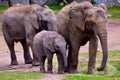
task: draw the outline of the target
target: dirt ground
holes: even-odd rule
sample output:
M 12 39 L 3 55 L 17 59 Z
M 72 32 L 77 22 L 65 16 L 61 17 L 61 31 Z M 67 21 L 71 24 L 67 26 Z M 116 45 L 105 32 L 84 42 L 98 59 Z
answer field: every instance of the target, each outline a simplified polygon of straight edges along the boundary
M 15 50 L 17 54 L 15 55 L 17 55 L 17 59 L 19 63 L 20 64 L 16 66 L 12 66 L 8 65 L 10 64 L 10 54 L 7 46 L 4 40 L 2 33 L 0 31 L 0 71 L 19 71 L 34 72 L 39 72 L 39 67 L 32 67 L 30 64 L 26 65 L 25 66 L 23 57 L 22 48 L 20 44 L 19 43 L 15 44 Z M 120 50 L 120 34 L 119 36 L 120 32 L 120 20 L 109 20 L 107 24 L 108 38 L 108 49 L 111 50 Z M 64 75 L 53 74 L 55 75 L 46 74 L 46 77 L 43 78 L 43 80 L 60 80 L 63 76 Z M 80 52 L 88 52 L 88 44 L 84 46 L 80 49 Z M 101 52 L 100 42 L 99 44 L 99 49 Z

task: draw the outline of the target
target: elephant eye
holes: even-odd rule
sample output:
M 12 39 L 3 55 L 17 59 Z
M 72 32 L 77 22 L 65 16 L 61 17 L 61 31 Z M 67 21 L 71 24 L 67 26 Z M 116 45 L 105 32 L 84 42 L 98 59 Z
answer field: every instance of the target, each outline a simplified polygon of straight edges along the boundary
M 69 12 L 75 12 L 75 10 L 73 9 Z
M 77 9 L 72 9 L 76 12 L 77 12 Z
M 76 8 L 72 8 L 71 11 L 77 12 L 75 11 L 79 10 L 75 7 Z
M 99 11 L 98 9 L 97 14 L 102 15 L 104 14 L 104 12 L 100 10 Z
M 94 14 L 89 14 L 88 17 L 92 17 L 93 15 Z
M 93 13 L 88 13 L 87 15 L 88 17 L 92 17 L 93 15 Z

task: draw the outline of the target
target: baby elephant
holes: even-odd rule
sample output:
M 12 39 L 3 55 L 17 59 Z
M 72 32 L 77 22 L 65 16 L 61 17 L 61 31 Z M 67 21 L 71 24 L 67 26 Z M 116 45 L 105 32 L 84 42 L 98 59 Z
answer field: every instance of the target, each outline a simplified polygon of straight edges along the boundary
M 35 35 L 33 43 L 34 48 L 36 52 L 35 52 L 39 60 L 40 64 L 40 72 L 45 73 L 45 66 L 44 68 L 45 59 L 47 58 L 48 65 L 47 66 L 47 73 L 53 73 L 52 68 L 53 67 L 52 62 L 53 54 L 56 53 L 58 62 L 58 73 L 60 74 L 64 73 L 64 71 L 67 65 L 67 61 L 66 54 L 67 50 L 66 46 L 66 42 L 64 38 L 56 32 L 54 31 L 46 31 L 44 30 Z

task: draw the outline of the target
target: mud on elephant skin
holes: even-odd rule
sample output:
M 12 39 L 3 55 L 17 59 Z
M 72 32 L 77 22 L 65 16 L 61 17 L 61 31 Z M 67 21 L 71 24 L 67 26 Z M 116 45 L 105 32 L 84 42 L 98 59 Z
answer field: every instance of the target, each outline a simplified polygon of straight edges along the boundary
M 101 44 L 103 52 L 103 58 L 101 67 L 97 70 L 103 70 L 105 67 L 107 60 L 108 55 L 107 42 L 107 34 L 105 25 L 106 21 L 106 16 L 104 10 L 102 8 L 98 7 L 95 8 L 91 3 L 87 2 L 83 2 L 79 3 L 74 2 L 66 6 L 58 13 L 57 17 L 58 29 L 58 33 L 60 33 L 63 37 L 64 35 L 65 40 L 66 40 L 68 45 L 69 45 L 68 62 L 68 72 L 72 73 L 76 73 L 77 72 L 78 58 L 79 49 L 82 45 L 83 47 L 89 40 L 89 53 L 88 70 L 87 74 L 92 74 L 95 66 L 96 55 L 98 43 L 97 35 L 98 36 L 101 42 Z
M 16 65 L 18 64 L 14 49 L 14 42 L 18 42 L 19 41 L 22 45 L 24 53 L 25 64 L 26 64 L 32 63 L 32 65 L 38 65 L 38 60 L 36 56 L 35 57 L 35 53 L 33 47 L 33 38 L 36 33 L 44 29 L 47 30 L 56 30 L 56 18 L 52 10 L 51 10 L 47 7 L 42 7 L 36 4 L 34 5 L 28 5 L 14 6 L 7 9 L 4 14 L 2 20 L 2 29 L 4 37 L 5 40 L 7 44 L 10 51 L 11 59 L 11 65 Z M 33 54 L 33 61 L 32 61 L 29 50 L 29 48 L 30 46 Z M 47 18 L 47 20 L 45 19 L 43 19 L 43 17 Z
M 64 69 L 66 68 L 67 64 L 67 58 L 66 54 L 67 50 L 66 48 L 67 48 L 66 42 L 64 38 L 65 37 L 63 37 L 59 34 L 57 32 L 51 31 L 46 31 L 44 30 L 36 34 L 34 38 L 33 45 L 35 49 L 36 52 L 35 52 L 38 57 L 40 64 L 40 72 L 45 73 L 45 64 L 44 64 L 47 57 L 48 66 L 47 64 L 47 73 L 53 73 L 52 69 L 53 65 L 52 64 L 53 54 L 56 53 L 58 62 L 58 73 L 64 73 Z

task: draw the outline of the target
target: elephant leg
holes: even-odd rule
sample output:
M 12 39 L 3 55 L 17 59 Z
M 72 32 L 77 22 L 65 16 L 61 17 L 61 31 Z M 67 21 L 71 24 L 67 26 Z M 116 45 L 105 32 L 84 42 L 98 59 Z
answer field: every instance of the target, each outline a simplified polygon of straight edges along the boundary
M 33 59 L 32 66 L 39 66 L 39 61 L 37 57 L 37 55 L 35 55 L 35 50 L 34 52 L 33 44 L 31 44 L 31 49 L 33 53 Z
M 65 67 L 64 66 L 64 62 L 62 54 L 58 53 L 55 55 L 57 55 L 58 65 L 58 72 L 59 74 L 63 74 L 64 72 Z
M 52 68 L 53 68 L 53 65 L 52 65 L 53 54 L 52 53 L 49 52 L 49 53 L 46 53 L 50 55 L 47 55 L 48 65 L 47 65 L 47 73 L 53 73 Z M 51 53 L 49 54 L 49 53 Z
M 68 63 L 66 72 L 69 72 L 70 65 L 71 63 L 70 59 L 71 59 L 72 50 L 72 46 L 70 44 L 69 47 L 68 52 L 67 63 Z
M 77 69 L 78 61 L 78 56 L 80 44 L 75 42 L 78 42 L 76 41 L 74 42 L 73 42 L 69 49 L 68 60 L 68 69 L 70 73 L 77 73 Z
M 22 45 L 24 52 L 25 65 L 26 64 L 31 64 L 32 63 L 32 59 L 30 55 L 29 48 L 26 42 L 26 40 L 21 40 L 20 42 Z
M 3 28 L 3 32 L 4 38 L 10 51 L 11 61 L 11 65 L 18 65 L 17 59 L 15 53 L 14 47 L 14 43 L 13 38 L 12 40 L 9 34 L 9 31 L 8 31 L 4 29 Z
M 45 66 L 44 68 L 45 64 L 46 56 L 40 56 L 40 71 L 41 73 L 45 73 Z
M 26 38 L 28 46 L 30 46 L 33 56 L 32 66 L 39 66 L 39 61 L 36 54 L 35 55 L 35 51 L 33 45 L 33 40 L 34 36 L 32 36 L 36 34 L 32 34 L 35 32 L 32 33 L 32 31 L 30 32 L 26 32 L 26 36 L 28 36 Z
M 18 65 L 17 59 L 15 54 L 14 45 L 14 41 L 10 40 L 8 41 L 6 41 L 9 49 L 10 51 L 11 61 L 11 65 Z
M 95 36 L 91 38 L 89 42 L 89 55 L 88 68 L 88 72 L 86 73 L 91 74 L 93 73 L 94 66 L 95 68 L 96 56 L 98 44 L 98 40 L 96 36 Z

